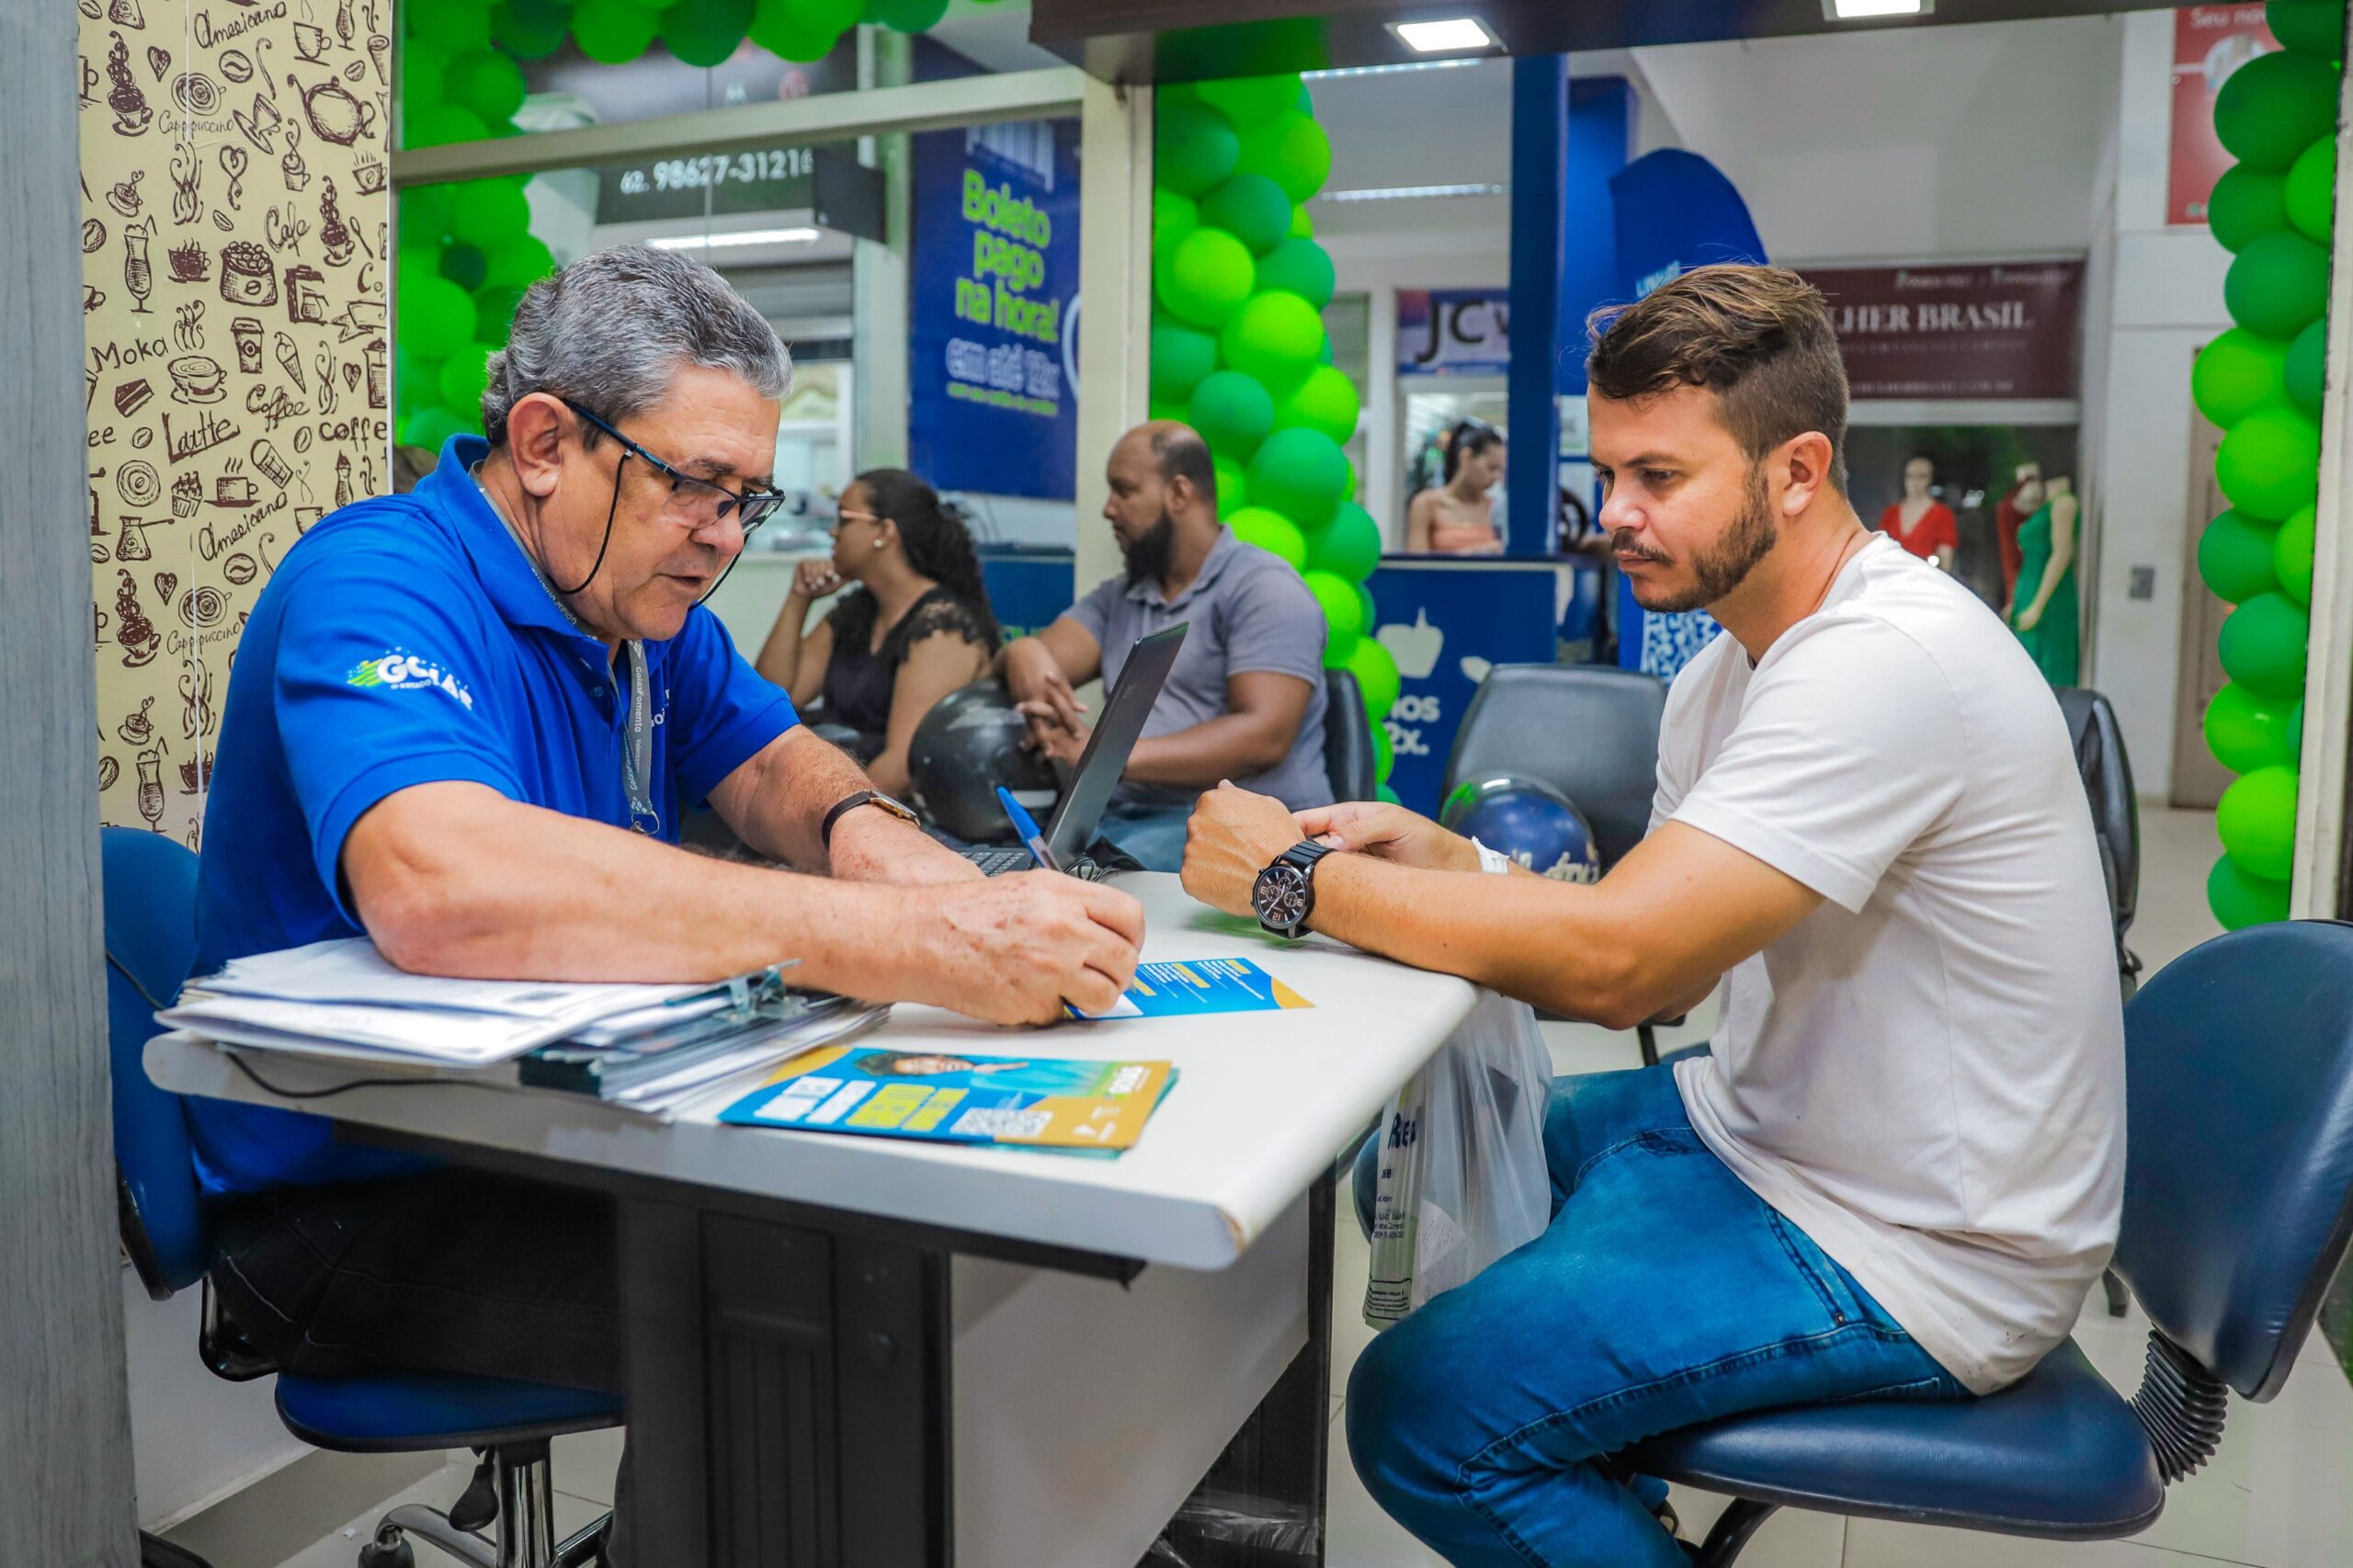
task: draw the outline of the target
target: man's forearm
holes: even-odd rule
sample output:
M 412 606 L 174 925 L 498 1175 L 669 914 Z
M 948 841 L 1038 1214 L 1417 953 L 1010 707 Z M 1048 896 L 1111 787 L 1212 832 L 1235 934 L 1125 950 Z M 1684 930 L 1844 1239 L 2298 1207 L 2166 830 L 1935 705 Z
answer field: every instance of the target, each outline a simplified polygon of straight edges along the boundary
M 1563 1016 L 1624 1028 L 1641 1021 L 1665 1000 L 1647 996 L 1658 987 L 1627 941 L 1600 888 L 1527 876 L 1494 877 L 1476 871 L 1425 870 L 1357 854 L 1337 854 L 1317 863 L 1312 930 L 1424 969 L 1457 974 Z
M 742 839 L 756 851 L 805 870 L 825 870 L 829 858 L 821 833 L 824 814 L 847 796 L 872 786 L 863 770 L 845 753 L 801 726 L 777 740 L 748 766 L 714 790 L 713 801 Z
M 1267 772 L 1282 764 L 1296 735 L 1257 715 L 1230 712 L 1182 730 L 1136 742 L 1123 778 L 1141 784 L 1207 790 L 1228 778 L 1241 780 Z

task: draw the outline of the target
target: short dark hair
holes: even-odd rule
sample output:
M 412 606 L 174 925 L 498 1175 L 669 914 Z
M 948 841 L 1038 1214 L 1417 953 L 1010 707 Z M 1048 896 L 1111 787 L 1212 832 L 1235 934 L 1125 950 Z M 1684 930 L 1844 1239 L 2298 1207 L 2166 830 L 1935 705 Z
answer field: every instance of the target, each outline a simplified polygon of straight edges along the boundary
M 1218 488 L 1213 457 L 1202 437 L 1188 425 L 1173 424 L 1154 426 L 1149 440 L 1164 483 L 1181 476 L 1188 480 L 1214 511 L 1217 505 Z
M 1726 426 L 1754 462 L 1797 435 L 1817 430 L 1828 438 L 1832 450 L 1828 477 L 1837 493 L 1847 493 L 1846 438 L 1848 389 L 1825 301 L 1819 290 L 1788 268 L 1721 263 L 1694 268 L 1661 285 L 1634 304 L 1597 311 L 1589 320 L 1588 379 L 1593 391 L 1614 401 L 1640 402 L 1688 385 L 1716 392 Z

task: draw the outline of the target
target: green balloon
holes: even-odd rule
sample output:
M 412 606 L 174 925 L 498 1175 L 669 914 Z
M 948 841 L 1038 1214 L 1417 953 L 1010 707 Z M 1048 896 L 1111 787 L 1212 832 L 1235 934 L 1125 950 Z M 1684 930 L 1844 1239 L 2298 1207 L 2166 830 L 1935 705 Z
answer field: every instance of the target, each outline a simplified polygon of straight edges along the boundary
M 1153 253 L 1156 266 L 1167 251 L 1199 226 L 1200 220 L 1199 206 L 1191 199 L 1162 186 L 1155 186 L 1154 192 Z
M 2279 700 L 2293 700 L 2304 690 L 2309 618 L 2303 608 L 2279 592 L 2255 596 L 2230 614 L 2218 637 L 2218 651 L 2225 674 L 2255 695 Z
M 1217 511 L 1221 519 L 1225 519 L 1248 506 L 1248 490 L 1246 471 L 1242 462 L 1229 457 L 1213 454 L 1213 465 L 1217 488 Z
M 1304 204 L 1294 207 L 1290 234 L 1291 238 L 1309 239 L 1313 238 L 1314 231 L 1313 220 Z
M 2309 238 L 2325 246 L 2331 239 L 2336 161 L 2334 135 L 2316 140 L 2298 157 L 2284 178 L 2283 201 L 2287 216 L 2295 228 Z
M 409 352 L 424 358 L 441 359 L 473 338 L 476 310 L 469 293 L 440 276 L 411 276 L 401 278 L 395 290 L 396 305 L 395 332 Z
M 403 146 L 413 149 L 483 140 L 490 134 L 485 122 L 472 111 L 453 104 L 433 104 L 413 113 L 403 110 Z
M 506 0 L 492 13 L 493 32 L 499 44 L 512 54 L 525 60 L 542 60 L 557 51 L 573 28 L 573 6 L 564 0 Z
M 2293 338 L 2308 323 L 2323 315 L 2327 306 L 2328 251 L 2296 231 L 2282 229 L 2250 241 L 2231 264 L 2225 278 L 2225 301 L 2233 320 L 2242 326 L 2283 343 Z
M 2234 509 L 2224 511 L 2210 522 L 2200 537 L 2197 554 L 2200 574 L 2216 596 L 2234 605 L 2280 586 L 2273 574 L 2274 527 Z
M 1354 436 L 1360 413 L 1360 401 L 1355 387 L 1345 374 L 1327 365 L 1320 365 L 1309 371 L 1297 386 L 1276 403 L 1275 427 L 1279 429 L 1298 427 L 1314 430 L 1341 444 Z
M 1271 121 L 1245 131 L 1240 137 L 1237 167 L 1242 171 L 1264 175 L 1279 184 L 1294 203 L 1303 203 L 1320 189 L 1328 177 L 1332 153 L 1328 137 L 1315 119 L 1302 114 L 1288 113 Z
M 443 402 L 454 411 L 479 412 L 488 383 L 487 359 L 496 349 L 493 345 L 477 342 L 459 347 L 445 362 L 438 381 Z
M 494 284 L 477 291 L 474 296 L 476 310 L 476 334 L 484 340 L 504 342 L 509 335 L 513 319 L 525 290 Z
M 457 187 L 448 184 L 405 187 L 399 194 L 397 207 L 399 243 L 404 249 L 419 244 L 438 244 L 446 234 Z
M 2329 61 L 2342 58 L 2345 37 L 2346 0 L 2269 0 L 2266 6 L 2266 21 L 2270 30 L 2285 48 Z
M 547 244 L 527 232 L 514 236 L 489 249 L 486 286 L 519 290 L 552 274 L 557 268 Z
M 1385 719 L 1401 695 L 1402 682 L 1394 660 L 1386 648 L 1372 637 L 1362 637 L 1345 665 L 1356 676 L 1363 694 L 1367 714 L 1376 733 L 1381 731 Z
M 1327 251 L 1312 240 L 1286 237 L 1257 262 L 1257 280 L 1260 290 L 1278 290 L 1298 294 L 1319 311 L 1329 305 L 1336 290 L 1336 269 Z
M 2325 383 L 2326 348 L 2326 317 L 2309 323 L 2289 347 L 2284 369 L 2284 388 L 2292 404 L 2317 419 L 2323 412 Z
M 2289 219 L 2285 202 L 2286 178 L 2280 174 L 2237 163 L 2219 176 L 2208 200 L 2208 222 L 2218 242 L 2234 253 L 2260 235 L 2287 227 Z
M 1363 606 L 1363 619 L 1369 633 L 1377 622 L 1377 611 L 1375 602 L 1363 578 L 1359 577 L 1357 583 L 1358 591 Z M 1374 531 L 1377 540 L 1379 530 L 1376 525 Z M 1347 506 L 1353 503 L 1344 503 L 1344 510 Z M 1376 565 L 1379 559 L 1377 553 L 1374 558 Z M 1370 521 L 1369 513 L 1366 520 Z
M 1205 227 L 1193 231 L 1172 247 L 1162 265 L 1155 267 L 1155 285 L 1160 302 L 1175 314 L 1199 326 L 1218 328 L 1252 295 L 1256 278 L 1255 263 L 1244 244 L 1223 230 Z
M 522 106 L 527 91 L 522 73 L 512 58 L 494 48 L 476 51 L 451 61 L 444 75 L 446 99 L 473 111 L 488 124 L 507 122 Z
M 1226 320 L 1220 335 L 1220 349 L 1225 364 L 1265 383 L 1272 392 L 1288 393 L 1314 366 L 1325 332 L 1318 311 L 1299 296 L 1279 290 L 1256 292 Z
M 492 17 L 489 9 L 474 4 L 426 4 L 404 6 L 407 30 L 446 62 L 490 46 Z M 409 68 L 404 61 L 404 72 Z
M 600 63 L 618 64 L 640 58 L 649 50 L 661 22 L 661 13 L 646 10 L 626 0 L 579 0 L 574 14 L 573 34 L 583 54 Z
M 1402 800 L 1394 789 L 1384 780 L 1378 784 L 1376 790 L 1376 798 L 1390 804 L 1403 804 Z
M 1291 210 L 1290 200 L 1280 187 L 1265 176 L 1237 173 L 1202 197 L 1199 208 L 1202 222 L 1231 231 L 1257 256 L 1270 252 L 1287 237 Z
M 492 179 L 469 182 L 459 187 L 451 207 L 450 232 L 456 239 L 489 253 L 510 243 L 527 233 L 530 218 L 529 204 L 523 191 L 507 179 Z
M 2208 904 L 2220 923 L 2230 931 L 2254 925 L 2286 920 L 2290 914 L 2290 884 L 2247 876 L 2227 854 L 2217 858 L 2207 883 Z
M 1318 528 L 1330 519 L 1347 493 L 1347 467 L 1344 454 L 1330 437 L 1312 430 L 1295 428 L 1273 431 L 1259 447 L 1251 463 L 1250 488 L 1256 505 L 1275 509 L 1303 528 Z
M 438 254 L 438 262 L 435 268 L 440 275 L 470 292 L 479 290 L 486 279 L 487 263 L 483 251 L 470 244 L 456 242 L 447 244 Z
M 660 36 L 666 50 L 680 62 L 701 68 L 715 67 L 729 59 L 742 44 L 752 23 L 755 8 L 753 0 L 686 0 L 663 13 Z
M 1295 569 L 1302 568 L 1306 558 L 1306 543 L 1299 528 L 1283 516 L 1260 506 L 1246 506 L 1234 512 L 1225 522 L 1238 539 L 1280 557 Z
M 2336 120 L 2339 72 L 2326 60 L 2290 51 L 2260 54 L 2233 72 L 2214 97 L 2213 120 L 2218 138 L 2234 158 L 2260 168 L 2285 170 L 2313 139 L 2332 132 Z
M 1394 759 L 1393 742 L 1387 730 L 1385 723 L 1374 723 L 1370 730 L 1377 780 L 1385 783 L 1393 770 Z M 1378 647 L 1377 643 L 1368 644 L 1359 641 L 1358 649 L 1368 646 Z
M 445 74 L 449 59 L 426 41 L 412 36 L 404 40 L 400 56 L 400 97 L 404 113 L 412 115 L 426 108 L 446 101 Z
M 1246 463 L 1271 430 L 1274 414 L 1272 399 L 1259 382 L 1236 371 L 1221 370 L 1205 377 L 1191 392 L 1188 421 L 1210 446 L 1214 455 Z
M 1186 196 L 1199 198 L 1223 182 L 1234 172 L 1241 147 L 1232 122 L 1219 110 L 1203 103 L 1181 101 L 1160 106 L 1156 114 L 1154 147 L 1156 182 Z
M 2266 767 L 2294 764 L 2296 753 L 2291 744 L 2294 704 L 2258 697 L 2234 683 L 2223 686 L 2210 702 L 2203 718 L 2203 732 L 2210 752 L 2224 767 L 2234 773 L 2246 774 Z
M 1336 631 L 1327 633 L 1322 662 L 1323 667 L 1328 670 L 1346 668 L 1362 634 L 1343 635 Z M 1327 713 L 1327 723 L 1338 722 L 1339 715 Z
M 911 33 L 926 31 L 938 24 L 947 11 L 949 0 L 867 0 L 863 14 L 866 20 Z
M 2259 519 L 2281 519 L 2316 498 L 2320 433 L 2314 420 L 2281 403 L 2262 407 L 2246 415 L 2225 435 L 2216 454 L 2215 473 L 2220 486 L 2234 506 Z
M 452 436 L 477 432 L 480 428 L 478 418 L 460 415 L 447 407 L 436 404 L 420 410 L 409 417 L 404 428 L 404 444 L 420 447 L 438 453 Z
M 755 44 L 779 58 L 798 62 L 809 62 L 824 59 L 837 45 L 844 28 L 834 25 L 840 13 L 830 6 L 815 11 L 801 0 L 758 0 L 745 31 Z
M 1188 411 L 1184 404 L 1161 400 L 1149 400 L 1148 404 L 1148 417 L 1154 422 L 1166 422 L 1186 423 Z
M 1150 388 L 1153 398 L 1182 403 L 1217 366 L 1218 345 L 1216 337 L 1169 316 L 1155 317 L 1151 331 Z
M 2295 512 L 2280 525 L 2273 540 L 2272 570 L 2281 588 L 2300 605 L 2309 606 L 2313 576 L 2316 530 L 2316 507 L 2308 505 Z
M 1379 564 L 1381 548 L 1380 528 L 1368 511 L 1355 501 L 1341 501 L 1330 519 L 1310 535 L 1310 567 L 1360 585 Z M 1365 622 L 1370 629 L 1373 615 L 1369 593 L 1365 593 Z
M 1202 82 L 1197 85 L 1198 98 L 1223 111 L 1236 127 L 1252 126 L 1271 120 L 1295 106 L 1303 85 L 1296 72 L 1279 74 Z
M 1312 566 L 1304 572 L 1304 581 L 1322 607 L 1327 622 L 1336 636 L 1359 636 L 1365 629 L 1361 621 L 1362 609 L 1352 581 Z
M 2292 766 L 2276 765 L 2256 769 L 2237 779 L 2223 791 L 2216 810 L 2216 830 L 2227 855 L 2248 875 L 2268 881 L 2287 881 L 2292 875 L 2299 775 Z

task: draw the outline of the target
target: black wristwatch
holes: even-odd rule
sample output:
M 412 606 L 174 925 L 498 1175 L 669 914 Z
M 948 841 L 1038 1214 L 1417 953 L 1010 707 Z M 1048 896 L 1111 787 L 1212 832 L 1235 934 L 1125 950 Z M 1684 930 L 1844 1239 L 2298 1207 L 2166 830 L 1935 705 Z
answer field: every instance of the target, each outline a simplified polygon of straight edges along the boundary
M 866 789 L 850 794 L 831 807 L 823 819 L 821 826 L 821 841 L 829 853 L 831 835 L 838 820 L 847 812 L 861 806 L 872 805 L 915 826 L 920 826 L 920 818 L 913 809 L 879 790 Z
M 1252 906 L 1263 927 L 1271 934 L 1293 939 L 1299 936 L 1314 905 L 1313 872 L 1317 861 L 1333 851 L 1330 846 L 1312 842 L 1302 842 L 1288 849 L 1256 876 L 1252 892 Z

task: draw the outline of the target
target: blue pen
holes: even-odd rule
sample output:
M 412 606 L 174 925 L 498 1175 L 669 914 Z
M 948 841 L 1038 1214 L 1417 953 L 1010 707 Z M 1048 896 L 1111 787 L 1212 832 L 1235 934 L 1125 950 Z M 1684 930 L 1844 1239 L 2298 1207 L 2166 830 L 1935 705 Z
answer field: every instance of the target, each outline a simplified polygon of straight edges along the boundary
M 1062 869 L 1033 818 L 1006 788 L 998 785 L 995 790 L 996 796 L 1020 838 L 1040 868 L 1056 872 Z

